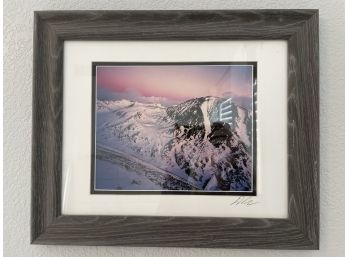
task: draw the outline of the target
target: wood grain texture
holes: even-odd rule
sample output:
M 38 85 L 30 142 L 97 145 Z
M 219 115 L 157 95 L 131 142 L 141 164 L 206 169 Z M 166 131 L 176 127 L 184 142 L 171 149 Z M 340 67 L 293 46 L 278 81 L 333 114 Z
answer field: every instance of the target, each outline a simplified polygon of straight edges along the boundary
M 319 85 L 318 12 L 314 10 L 253 10 L 237 11 L 217 10 L 215 11 L 44 11 L 35 13 L 34 46 L 32 169 L 32 200 L 31 239 L 34 244 L 118 245 L 178 247 L 264 248 L 285 249 L 319 249 Z M 288 39 L 288 155 L 289 219 L 208 218 L 127 216 L 65 216 L 61 214 L 62 137 L 63 97 L 63 40 L 237 40 L 240 39 Z

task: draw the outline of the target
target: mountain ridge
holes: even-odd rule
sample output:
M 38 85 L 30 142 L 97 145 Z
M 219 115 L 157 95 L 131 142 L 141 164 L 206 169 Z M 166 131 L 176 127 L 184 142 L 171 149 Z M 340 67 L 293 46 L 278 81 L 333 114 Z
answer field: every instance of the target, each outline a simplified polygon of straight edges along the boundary
M 219 120 L 218 109 L 219 104 L 225 99 L 217 97 L 208 96 L 188 100 L 177 105 L 166 107 L 160 104 L 152 103 L 141 103 L 127 100 L 105 101 L 98 100 L 96 113 L 97 129 L 96 141 L 130 154 L 134 154 L 144 161 L 152 163 L 156 166 L 165 170 L 170 170 L 175 174 L 204 190 L 246 190 L 251 189 L 252 161 L 250 156 L 251 138 L 246 136 L 248 128 L 246 123 L 250 121 L 251 115 L 245 109 L 234 104 L 230 105 L 237 113 L 232 123 L 233 127 L 226 123 Z

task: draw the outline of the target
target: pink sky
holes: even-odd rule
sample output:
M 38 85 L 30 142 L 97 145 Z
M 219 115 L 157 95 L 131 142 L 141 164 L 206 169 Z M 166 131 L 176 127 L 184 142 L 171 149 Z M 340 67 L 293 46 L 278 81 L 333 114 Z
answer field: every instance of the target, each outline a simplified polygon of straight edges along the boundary
M 220 97 L 228 94 L 235 97 L 252 98 L 252 66 L 204 65 L 150 65 L 144 66 L 97 66 L 97 88 L 112 93 L 120 93 L 127 96 L 127 92 L 134 93 L 144 97 L 162 97 L 174 101 L 181 101 L 193 98 L 205 96 L 216 96 Z

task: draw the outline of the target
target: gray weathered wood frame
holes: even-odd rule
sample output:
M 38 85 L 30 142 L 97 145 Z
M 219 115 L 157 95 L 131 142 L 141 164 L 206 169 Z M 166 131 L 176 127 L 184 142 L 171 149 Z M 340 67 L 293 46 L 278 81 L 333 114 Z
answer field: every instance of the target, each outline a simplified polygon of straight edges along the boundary
M 261 248 L 288 249 L 319 249 L 319 57 L 318 34 L 318 10 L 210 10 L 207 11 L 35 11 L 34 45 L 33 116 L 32 159 L 32 197 L 31 242 L 35 244 L 105 245 L 181 247 Z M 216 218 L 186 217 L 112 216 L 65 216 L 61 212 L 62 138 L 63 104 L 63 53 L 65 40 L 241 40 L 247 40 L 268 39 L 266 40 L 283 39 L 288 41 L 288 206 L 289 219 Z

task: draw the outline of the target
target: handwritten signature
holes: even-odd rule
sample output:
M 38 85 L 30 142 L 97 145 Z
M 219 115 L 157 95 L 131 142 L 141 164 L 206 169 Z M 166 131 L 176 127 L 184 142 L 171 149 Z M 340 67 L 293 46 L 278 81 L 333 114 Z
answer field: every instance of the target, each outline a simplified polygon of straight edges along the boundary
M 230 206 L 241 206 L 239 205 L 249 206 L 257 204 L 259 202 L 254 201 L 252 197 L 243 197 L 241 196 L 236 199 L 236 200 L 231 203 L 230 202 Z

